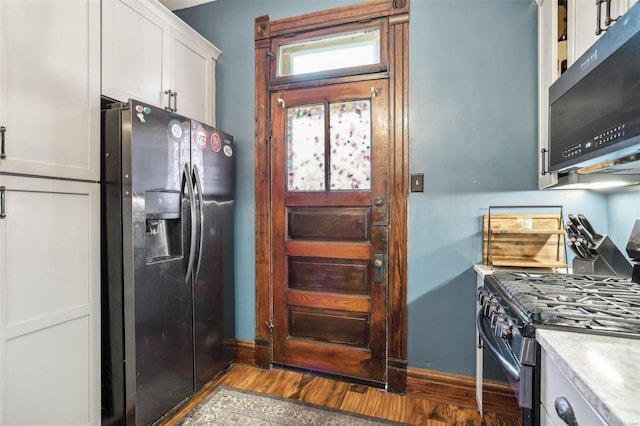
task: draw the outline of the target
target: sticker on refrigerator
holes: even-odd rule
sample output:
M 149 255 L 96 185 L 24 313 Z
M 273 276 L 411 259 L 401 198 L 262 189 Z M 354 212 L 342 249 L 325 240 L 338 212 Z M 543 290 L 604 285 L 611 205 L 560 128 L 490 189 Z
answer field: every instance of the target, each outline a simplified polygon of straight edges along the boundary
M 194 132 L 193 136 L 193 140 L 194 144 L 198 146 L 201 149 L 205 149 L 207 145 L 207 136 L 206 132 L 203 127 L 199 125 Z
M 225 145 L 223 149 L 224 153 L 227 157 L 231 157 L 233 155 L 233 151 L 230 145 Z
M 169 136 L 173 139 L 177 141 L 181 140 L 183 135 L 183 131 L 182 124 L 177 120 L 174 119 L 169 122 L 168 126 L 168 130 Z
M 220 151 L 222 144 L 221 145 L 221 140 L 218 134 L 216 133 L 214 133 L 211 137 L 211 144 L 213 151 L 217 153 L 218 152 Z

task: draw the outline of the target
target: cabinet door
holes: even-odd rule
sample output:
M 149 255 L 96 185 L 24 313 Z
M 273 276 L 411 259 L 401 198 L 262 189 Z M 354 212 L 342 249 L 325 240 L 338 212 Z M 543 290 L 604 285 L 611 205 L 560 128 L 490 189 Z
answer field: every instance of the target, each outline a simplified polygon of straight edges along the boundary
M 538 164 L 538 185 L 540 189 L 548 187 L 557 183 L 557 173 L 548 173 L 548 156 L 549 140 L 548 136 L 549 88 L 554 81 L 559 77 L 558 64 L 558 0 L 544 1 L 539 5 L 538 26 L 538 60 L 539 106 Z
M 568 49 L 568 63 L 569 67 L 573 63 L 597 40 L 596 29 L 596 22 L 597 10 L 595 1 L 589 0 L 569 0 L 567 5 L 568 9 L 568 38 L 569 42 Z M 619 0 L 612 0 L 615 3 Z
M 164 20 L 149 6 L 148 2 L 126 0 L 102 0 L 102 95 L 124 102 L 131 98 L 161 107 L 167 106 L 167 96 L 164 92 L 169 89 L 169 77 L 167 71 L 169 64 L 169 51 L 170 29 Z
M 100 307 L 99 184 L 0 175 L 4 201 L 3 212 L 7 215 L 0 219 L 0 378 L 0 424 L 16 425 L 21 424 L 100 424 Z
M 99 180 L 100 122 L 100 4 L 93 0 L 60 1 L 33 0 L 29 1 L 0 1 L 0 125 L 5 128 L 5 159 L 0 159 L 0 172 L 94 180 Z
M 555 401 L 561 398 L 570 405 L 577 421 L 577 425 L 604 426 L 607 424 L 589 402 L 562 371 L 551 355 L 543 349 L 541 357 L 541 389 L 540 393 L 541 413 L 547 414 L 546 424 L 557 425 L 565 425 L 567 424 L 558 414 L 555 408 Z
M 597 7 L 594 0 L 568 0 L 568 36 L 569 40 L 568 61 L 568 65 L 570 65 L 579 59 L 582 54 L 605 32 L 596 35 L 597 21 Z M 615 19 L 624 14 L 638 0 L 611 0 L 611 18 Z M 603 3 L 601 7 L 600 24 L 600 29 L 608 28 L 605 24 L 606 9 Z
M 174 98 L 174 106 L 179 114 L 195 119 L 213 126 L 215 125 L 215 65 L 219 52 L 209 46 L 199 43 L 177 30 L 173 30 L 171 39 L 172 45 L 171 88 L 176 94 Z

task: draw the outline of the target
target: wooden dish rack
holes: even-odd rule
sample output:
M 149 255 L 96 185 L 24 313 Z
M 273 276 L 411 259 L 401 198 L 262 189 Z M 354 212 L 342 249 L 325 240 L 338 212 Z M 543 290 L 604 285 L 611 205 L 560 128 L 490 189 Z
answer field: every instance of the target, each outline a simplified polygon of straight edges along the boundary
M 488 214 L 483 216 L 483 264 L 490 266 L 519 267 L 532 268 L 567 268 L 565 248 L 565 233 L 561 206 L 490 206 Z M 526 209 L 534 209 L 538 211 L 545 209 L 559 209 L 559 214 L 529 213 L 505 213 L 499 214 L 493 213 L 497 209 L 507 209 L 511 210 Z

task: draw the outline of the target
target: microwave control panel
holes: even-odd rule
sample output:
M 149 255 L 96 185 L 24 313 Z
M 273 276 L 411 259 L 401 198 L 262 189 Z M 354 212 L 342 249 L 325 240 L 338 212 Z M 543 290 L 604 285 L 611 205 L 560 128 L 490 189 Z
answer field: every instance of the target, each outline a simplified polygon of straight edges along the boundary
M 621 123 L 601 132 L 592 138 L 594 139 L 584 142 L 580 142 L 562 150 L 561 158 L 564 161 L 591 151 L 596 150 L 605 145 L 614 143 L 619 140 L 623 139 L 625 135 L 625 124 Z

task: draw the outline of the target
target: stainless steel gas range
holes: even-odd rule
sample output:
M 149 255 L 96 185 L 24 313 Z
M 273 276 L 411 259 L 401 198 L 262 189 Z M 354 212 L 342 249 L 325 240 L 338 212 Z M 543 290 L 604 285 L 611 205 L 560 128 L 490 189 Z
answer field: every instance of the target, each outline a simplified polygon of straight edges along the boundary
M 521 408 L 523 425 L 535 425 L 540 423 L 540 346 L 535 340 L 537 328 L 548 328 L 583 333 L 590 333 L 640 339 L 640 284 L 624 279 L 605 276 L 497 271 L 485 276 L 483 285 L 478 288 L 478 310 L 476 323 L 481 344 L 498 362 L 505 372 L 511 383 Z

